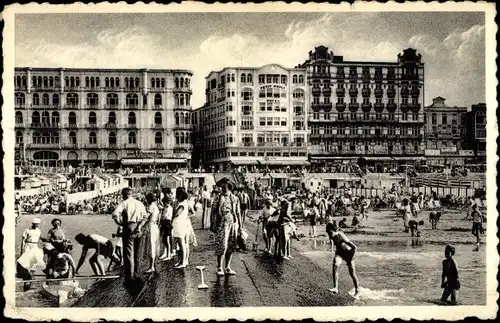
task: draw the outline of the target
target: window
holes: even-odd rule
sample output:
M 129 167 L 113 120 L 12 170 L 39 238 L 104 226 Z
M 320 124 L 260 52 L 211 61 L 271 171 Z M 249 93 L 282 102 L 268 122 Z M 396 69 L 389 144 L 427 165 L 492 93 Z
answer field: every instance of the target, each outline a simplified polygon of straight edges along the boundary
M 260 117 L 259 120 L 259 125 L 261 126 L 265 126 L 266 124 L 266 118 L 264 117 Z
M 131 125 L 135 125 L 136 123 L 136 116 L 134 112 L 130 112 L 128 116 L 128 124 Z
M 15 104 L 19 106 L 24 106 L 25 104 L 25 94 L 23 93 L 15 93 Z
M 128 143 L 131 144 L 136 144 L 137 142 L 137 140 L 135 132 L 130 132 L 128 136 Z
M 154 118 L 154 123 L 157 124 L 162 124 L 162 116 L 160 112 L 156 112 Z
M 287 76 L 283 75 L 281 75 L 281 84 L 287 84 Z
M 66 104 L 69 105 L 74 106 L 78 105 L 79 100 L 78 99 L 78 95 L 75 93 L 68 93 L 66 97 Z
M 109 106 L 114 106 L 118 105 L 118 95 L 115 93 L 108 93 L 106 97 L 106 104 Z
M 51 123 L 50 122 L 50 115 L 48 111 L 43 111 L 45 112 L 42 112 L 41 122 L 45 124 Z
M 179 125 L 180 123 L 179 117 L 179 113 L 175 113 L 175 125 Z
M 96 114 L 95 112 L 90 112 L 89 115 L 89 119 L 88 117 L 89 123 L 89 124 L 94 125 L 97 123 L 97 119 Z
M 46 106 L 50 104 L 49 94 L 45 93 L 42 96 L 42 105 L 45 105 Z
M 297 75 L 294 74 L 292 78 L 292 83 L 294 84 L 298 83 L 298 79 Z
M 87 94 L 87 105 L 90 106 L 97 106 L 98 104 L 98 95 L 95 93 L 91 93 Z
M 252 74 L 247 74 L 247 83 L 253 83 L 253 78 Z
M 244 89 L 241 93 L 242 100 L 247 101 L 253 100 L 253 91 L 249 89 Z
M 52 104 L 55 106 L 59 106 L 60 104 L 60 102 L 59 95 L 55 93 L 54 95 L 53 93 L 52 100 Z
M 304 84 L 304 76 L 303 75 L 299 75 L 298 78 L 298 83 L 300 84 Z
M 114 132 L 111 132 L 108 137 L 108 141 L 109 145 L 115 145 L 117 144 L 117 140 L 116 135 Z
M 40 105 L 40 100 L 39 95 L 38 93 L 34 93 L 32 97 L 32 104 L 35 105 Z
M 69 133 L 69 143 L 74 145 L 77 144 L 77 138 L 76 133 L 72 131 L 72 132 Z
M 68 117 L 68 121 L 70 125 L 76 125 L 77 121 L 76 123 L 76 116 L 75 112 L 70 112 Z
M 246 74 L 244 73 L 242 74 L 241 75 L 241 83 L 246 83 Z
M 160 132 L 156 132 L 155 137 L 155 144 L 162 144 L 162 133 Z
M 259 83 L 264 84 L 266 80 L 265 79 L 265 75 L 260 75 L 258 76 L 259 80 Z
M 479 110 L 476 114 L 475 119 L 476 124 L 483 124 L 487 123 L 485 121 L 485 116 L 484 112 L 480 111 Z
M 436 113 L 432 113 L 431 119 L 432 117 L 431 122 L 433 124 L 437 124 L 437 115 Z
M 129 106 L 138 106 L 138 98 L 137 94 L 128 93 L 126 97 L 126 105 Z
M 16 144 L 24 143 L 23 142 L 23 136 L 22 132 L 18 131 L 16 133 Z
M 161 106 L 162 104 L 162 98 L 160 94 L 158 92 L 155 96 L 154 101 L 154 105 L 157 106 Z
M 448 114 L 444 113 L 442 115 L 442 124 L 446 125 L 447 123 L 447 115 Z
M 112 112 L 109 113 L 108 118 L 108 123 L 113 124 L 117 123 L 116 122 L 116 113 L 112 111 Z
M 51 118 L 52 124 L 58 124 L 60 121 L 59 112 L 55 111 L 53 112 L 52 113 L 52 120 Z
M 165 78 L 161 78 L 160 83 L 161 88 L 165 88 Z
M 32 123 L 40 123 L 40 115 L 38 111 L 34 111 L 32 114 Z
M 95 132 L 90 132 L 89 135 L 89 144 L 97 144 L 97 137 Z
M 18 111 L 15 114 L 15 123 L 18 124 L 22 124 L 23 122 L 23 116 L 22 112 Z

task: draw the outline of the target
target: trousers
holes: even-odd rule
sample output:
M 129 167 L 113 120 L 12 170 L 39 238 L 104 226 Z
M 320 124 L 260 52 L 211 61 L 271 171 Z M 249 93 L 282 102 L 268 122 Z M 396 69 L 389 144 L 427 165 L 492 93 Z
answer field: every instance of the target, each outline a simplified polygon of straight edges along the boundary
M 125 281 L 131 281 L 139 276 L 140 245 L 141 239 L 140 235 L 132 234 L 137 227 L 137 223 L 131 223 L 123 226 L 123 233 L 122 237 L 123 245 L 123 255 L 124 261 Z

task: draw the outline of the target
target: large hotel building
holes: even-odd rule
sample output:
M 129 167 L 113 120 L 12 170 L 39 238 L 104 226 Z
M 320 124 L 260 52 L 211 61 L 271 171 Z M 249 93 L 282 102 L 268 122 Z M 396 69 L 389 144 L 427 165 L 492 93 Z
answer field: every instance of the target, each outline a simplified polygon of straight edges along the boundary
M 27 160 L 36 165 L 53 166 L 81 165 L 86 164 L 106 166 L 129 165 L 144 165 L 148 164 L 186 166 L 190 163 L 191 149 L 191 110 L 190 99 L 192 92 L 190 86 L 191 72 L 186 70 L 109 69 L 33 68 L 15 68 L 15 124 L 16 148 L 21 160 Z
M 207 75 L 206 104 L 196 111 L 195 136 L 200 154 L 195 157 L 205 164 L 233 165 L 270 164 L 289 165 L 332 161 L 344 162 L 363 156 L 367 163 L 377 166 L 392 164 L 418 162 L 424 158 L 424 66 L 420 54 L 410 48 L 397 55 L 394 62 L 367 62 L 345 61 L 342 56 L 336 56 L 323 45 L 309 53 L 309 59 L 295 68 L 288 69 L 278 65 L 271 65 L 254 68 L 227 68 Z

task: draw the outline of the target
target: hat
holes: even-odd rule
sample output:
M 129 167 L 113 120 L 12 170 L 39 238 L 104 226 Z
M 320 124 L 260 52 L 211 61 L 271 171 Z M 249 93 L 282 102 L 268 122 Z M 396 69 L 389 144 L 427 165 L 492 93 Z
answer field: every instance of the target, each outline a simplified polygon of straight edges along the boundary
M 48 251 L 55 249 L 55 247 L 50 243 L 44 243 L 43 245 L 43 249 L 47 250 Z
M 38 218 L 34 218 L 36 219 L 33 219 L 32 224 L 40 224 L 41 222 L 42 221 Z

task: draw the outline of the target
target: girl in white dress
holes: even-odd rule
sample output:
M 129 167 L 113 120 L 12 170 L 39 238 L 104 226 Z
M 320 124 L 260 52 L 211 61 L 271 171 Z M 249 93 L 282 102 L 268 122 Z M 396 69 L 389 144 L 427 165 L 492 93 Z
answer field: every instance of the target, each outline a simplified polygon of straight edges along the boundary
M 41 235 L 41 230 L 39 229 L 40 219 L 35 218 L 32 223 L 32 227 L 24 231 L 21 244 L 21 256 L 17 260 L 17 277 L 21 278 L 24 280 L 31 280 L 33 274 L 37 267 L 47 267 L 43 259 L 44 255 L 42 249 L 38 245 Z M 30 289 L 30 284 L 24 284 L 24 290 L 26 291 Z
M 173 215 L 172 226 L 172 236 L 174 240 L 174 244 L 178 245 L 179 247 L 178 257 L 179 261 L 174 268 L 178 269 L 187 267 L 188 261 L 188 257 L 189 255 L 187 249 L 188 248 L 187 243 L 190 231 L 188 212 L 189 212 L 188 195 L 184 187 L 178 187 L 176 190 L 176 198 L 178 202 L 175 210 Z

